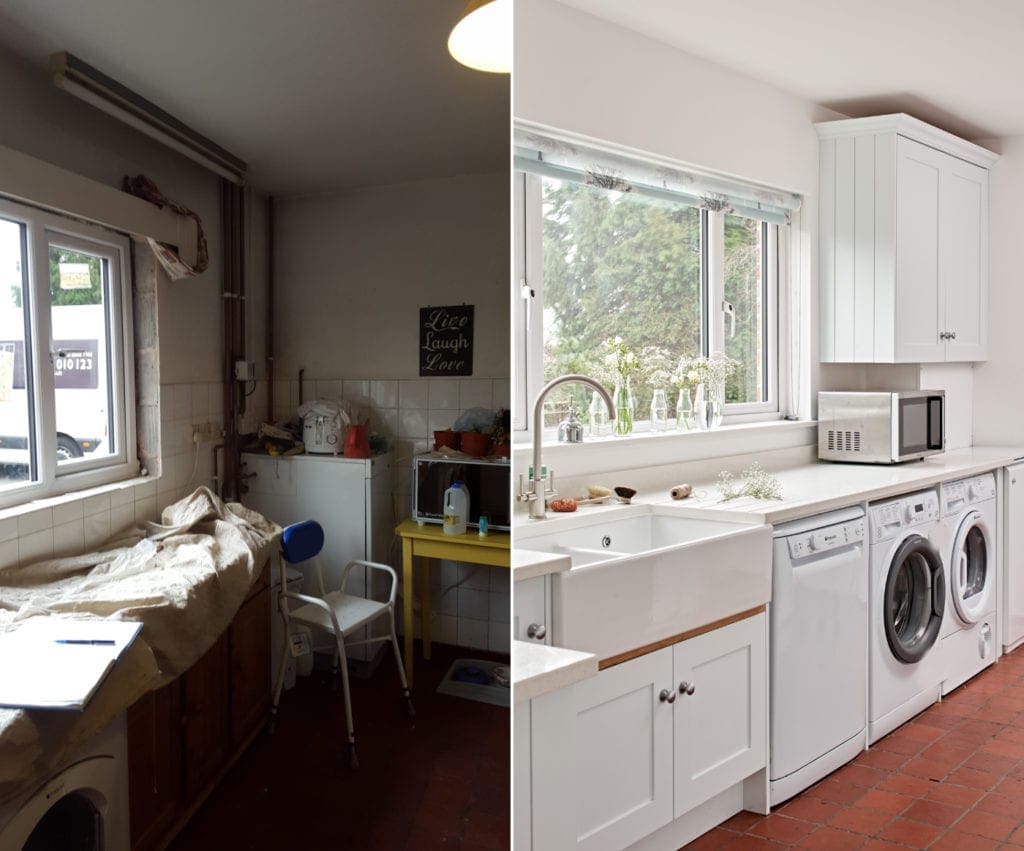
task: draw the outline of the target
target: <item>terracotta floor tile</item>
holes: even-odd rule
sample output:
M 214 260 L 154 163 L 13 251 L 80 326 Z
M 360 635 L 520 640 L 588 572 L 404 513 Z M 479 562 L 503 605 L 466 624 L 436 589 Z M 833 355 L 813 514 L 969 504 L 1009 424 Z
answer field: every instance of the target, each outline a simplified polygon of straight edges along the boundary
M 906 847 L 886 840 L 876 839 L 872 839 L 860 847 L 865 851 L 888 851 L 892 849 L 896 851 L 902 851 Z
M 832 775 L 838 782 L 847 782 L 857 786 L 871 788 L 888 778 L 890 772 L 854 763 L 841 768 Z
M 901 773 L 892 775 L 876 787 L 883 790 L 918 797 L 925 795 L 934 787 L 934 782 L 921 778 Z
M 1024 826 L 1020 826 L 1008 839 L 1012 843 L 1024 846 Z
M 810 822 L 780 814 L 772 814 L 751 827 L 748 833 L 781 841 L 791 845 L 813 831 L 818 825 Z
M 1017 820 L 1023 815 L 1020 803 L 1009 797 L 996 793 L 990 793 L 979 800 L 974 809 L 979 811 L 991 813 Z
M 833 827 L 871 836 L 876 834 L 881 828 L 892 820 L 893 816 L 889 813 L 855 807 L 851 807 L 839 813 L 830 820 L 829 824 Z
M 999 847 L 999 842 L 976 835 L 967 834 L 954 830 L 950 830 L 929 847 L 929 851 L 993 851 Z
M 962 786 L 983 790 L 991 789 L 1000 783 L 1002 779 L 1001 775 L 966 767 L 962 767 L 949 775 L 946 780 L 951 783 Z
M 854 806 L 886 812 L 895 815 L 901 813 L 917 800 L 916 798 L 878 789 L 872 789 L 855 802 Z
M 904 812 L 903 817 L 940 827 L 950 826 L 964 814 L 967 808 L 928 800 L 919 800 Z
M 925 848 L 943 832 L 942 828 L 903 818 L 898 818 L 878 833 L 878 837 L 884 839 L 918 848 Z
M 925 795 L 926 799 L 968 808 L 974 806 L 986 793 L 986 791 L 957 785 L 947 781 L 943 783 L 934 784 L 934 788 Z
M 741 811 L 723 823 L 721 827 L 742 833 L 749 829 L 753 825 L 763 820 L 765 817 L 749 812 Z
M 1021 822 L 1017 819 L 982 811 L 975 809 L 964 816 L 956 825 L 956 829 L 961 832 L 979 835 L 993 840 L 1005 840 L 1012 834 Z
M 725 847 L 729 851 L 776 851 L 783 848 L 790 847 L 786 844 L 761 837 L 748 834 L 745 834 L 738 837 L 736 840 Z
M 963 767 L 1003 775 L 1008 774 L 1020 761 L 1013 757 L 990 753 L 982 751 L 974 754 L 963 763 Z
M 851 804 L 862 796 L 866 790 L 862 787 L 830 778 L 826 778 L 810 789 L 806 794 L 831 802 L 847 805 Z
M 897 770 L 909 760 L 906 755 L 884 750 L 871 749 L 864 751 L 855 759 L 854 764 L 867 766 L 889 772 Z
M 737 840 L 740 836 L 736 832 L 719 827 L 712 830 L 704 834 L 684 847 L 689 851 L 717 851 L 726 847 Z
M 856 834 L 826 826 L 820 828 L 802 839 L 795 847 L 811 849 L 815 851 L 853 851 L 863 845 L 865 838 L 862 834 Z
M 817 824 L 824 824 L 844 808 L 844 805 L 809 796 L 800 796 L 784 804 L 778 811 L 782 814 Z
M 952 771 L 953 766 L 919 756 L 910 761 L 901 769 L 903 773 L 933 781 L 941 781 Z

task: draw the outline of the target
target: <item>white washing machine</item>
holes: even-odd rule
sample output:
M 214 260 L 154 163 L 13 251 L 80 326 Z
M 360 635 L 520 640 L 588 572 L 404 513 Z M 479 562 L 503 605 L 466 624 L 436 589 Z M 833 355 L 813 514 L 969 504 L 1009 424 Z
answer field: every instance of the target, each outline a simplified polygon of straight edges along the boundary
M 802 791 L 857 756 L 866 746 L 868 597 L 868 565 L 864 510 L 856 507 L 785 524 L 774 529 L 772 600 L 769 607 L 770 639 L 770 804 L 774 806 Z
M 996 661 L 998 653 L 997 628 L 998 595 L 996 483 L 993 473 L 940 485 L 941 523 L 939 541 L 946 568 L 947 602 L 941 633 L 941 655 L 944 676 L 942 695 L 950 692 Z
M 869 675 L 868 742 L 874 742 L 939 700 L 944 675 L 938 646 L 946 604 L 945 569 L 937 542 L 939 523 L 939 501 L 937 491 L 929 490 L 869 506 L 870 549 L 869 564 Z
M 26 851 L 61 851 L 65 849 L 88 849 L 92 851 L 129 851 L 129 806 L 125 720 L 122 714 L 47 780 L 35 788 L 0 807 L 0 849 Z

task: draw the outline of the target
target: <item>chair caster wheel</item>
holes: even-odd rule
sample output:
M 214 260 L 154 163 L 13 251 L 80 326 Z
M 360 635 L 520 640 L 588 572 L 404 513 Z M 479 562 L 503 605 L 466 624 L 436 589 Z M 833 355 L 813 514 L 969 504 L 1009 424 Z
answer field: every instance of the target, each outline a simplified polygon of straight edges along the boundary
M 358 758 L 357 759 L 356 749 L 354 744 L 349 744 L 349 760 L 350 768 L 354 770 L 358 769 L 359 765 Z
M 413 703 L 411 698 L 406 698 L 406 715 L 411 718 L 416 717 L 416 711 Z

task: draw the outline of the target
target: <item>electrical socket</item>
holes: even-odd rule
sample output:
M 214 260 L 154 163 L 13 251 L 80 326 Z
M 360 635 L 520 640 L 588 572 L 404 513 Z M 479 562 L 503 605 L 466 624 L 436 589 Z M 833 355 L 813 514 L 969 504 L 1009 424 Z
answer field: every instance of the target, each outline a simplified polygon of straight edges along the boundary
M 199 424 L 194 424 L 192 431 L 192 440 L 194 444 L 199 444 L 213 441 L 219 438 L 221 434 L 221 429 L 219 425 L 213 422 L 207 422 Z

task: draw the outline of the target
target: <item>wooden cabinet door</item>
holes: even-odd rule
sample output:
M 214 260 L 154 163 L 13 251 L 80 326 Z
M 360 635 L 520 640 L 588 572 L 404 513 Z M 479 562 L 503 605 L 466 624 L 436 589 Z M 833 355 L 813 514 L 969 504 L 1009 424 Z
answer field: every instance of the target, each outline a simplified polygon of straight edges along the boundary
M 571 741 L 566 743 L 566 758 L 570 760 L 575 777 L 570 796 L 575 800 L 577 847 L 589 851 L 618 851 L 672 821 L 672 735 L 673 704 L 658 699 L 662 690 L 673 690 L 672 648 L 666 648 L 599 672 L 598 676 L 574 686 L 575 722 Z
M 248 736 L 265 723 L 270 708 L 270 652 L 269 589 L 265 588 L 243 603 L 230 628 L 231 747 L 239 746 Z
M 193 800 L 206 786 L 224 764 L 230 748 L 229 651 L 228 633 L 226 631 L 207 653 L 181 677 L 184 792 L 187 801 Z
M 940 191 L 944 169 L 948 166 L 949 156 L 905 137 L 898 137 L 897 142 L 896 243 L 896 274 L 895 361 L 900 362 L 933 362 L 945 360 L 945 340 L 939 336 L 945 328 L 945 300 L 940 271 Z
M 153 849 L 178 814 L 181 800 L 180 684 L 176 681 L 158 690 L 147 693 L 128 709 L 127 716 L 127 738 L 129 785 L 129 803 L 131 847 L 135 849 Z
M 767 658 L 766 617 L 763 613 L 674 645 L 675 715 L 675 817 L 679 817 L 767 765 Z M 692 686 L 693 694 L 683 693 L 682 683 Z
M 987 355 L 988 171 L 977 166 L 951 157 L 943 175 L 941 199 L 942 232 L 941 249 L 941 271 L 945 292 L 945 331 L 956 336 L 946 339 L 946 359 L 950 361 L 983 361 Z

